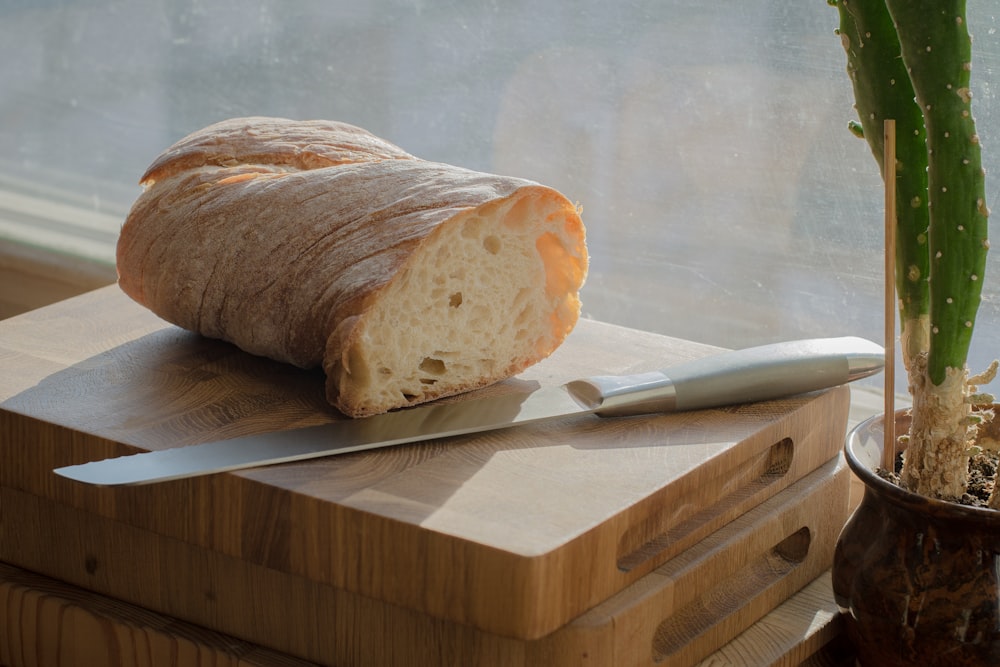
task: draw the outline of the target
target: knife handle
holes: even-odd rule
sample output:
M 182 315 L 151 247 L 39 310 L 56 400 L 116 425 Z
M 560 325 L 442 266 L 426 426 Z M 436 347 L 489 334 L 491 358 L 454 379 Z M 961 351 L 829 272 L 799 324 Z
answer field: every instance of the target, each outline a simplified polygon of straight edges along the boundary
M 633 375 L 592 377 L 568 383 L 567 388 L 577 400 L 601 416 L 620 416 L 701 409 L 784 397 L 828 388 L 877 373 L 884 367 L 885 351 L 880 345 L 858 337 L 842 337 L 790 341 L 725 352 L 657 371 Z

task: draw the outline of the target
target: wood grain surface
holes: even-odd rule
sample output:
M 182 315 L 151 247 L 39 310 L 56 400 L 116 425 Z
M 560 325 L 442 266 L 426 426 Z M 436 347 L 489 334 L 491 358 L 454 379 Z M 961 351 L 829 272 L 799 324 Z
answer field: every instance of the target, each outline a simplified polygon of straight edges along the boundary
M 307 662 L 97 594 L 24 570 L 0 563 L 0 667 L 315 667 L 315 663 Z
M 7 494 L 0 524 L 0 560 L 57 576 L 103 593 L 114 586 L 122 568 L 136 568 L 132 589 L 117 594 L 169 615 L 201 621 L 227 588 L 171 586 L 169 581 L 199 580 L 201 559 L 217 556 L 308 584 L 319 584 L 501 636 L 533 640 L 548 634 L 638 580 L 839 454 L 850 398 L 846 387 L 783 400 L 681 414 L 612 419 L 572 418 L 498 432 L 135 488 L 93 488 L 56 477 L 51 468 L 117 455 L 332 421 L 341 418 L 323 402 L 323 376 L 248 355 L 229 345 L 199 337 L 162 322 L 111 286 L 0 323 L 0 489 Z M 588 374 L 649 371 L 717 351 L 707 346 L 584 320 L 555 355 L 522 375 L 483 392 L 513 391 L 520 384 L 550 385 Z M 53 526 L 47 553 L 26 553 L 11 536 L 31 527 L 5 509 L 10 497 L 48 517 L 64 512 L 92 520 L 101 540 L 86 532 L 70 542 Z M 148 568 L 138 549 L 163 538 L 192 556 L 165 569 Z
M 317 664 L 406 666 L 497 665 L 552 667 L 583 665 L 627 667 L 631 665 L 768 665 L 788 667 L 824 657 L 840 633 L 828 578 L 817 580 L 831 560 L 834 542 L 847 515 L 848 469 L 835 459 L 729 524 L 611 598 L 547 636 L 532 641 L 503 637 L 241 562 L 142 531 L 124 535 L 108 521 L 6 490 L 0 501 L 21 518 L 20 555 L 42 562 L 52 530 L 68 543 L 86 542 L 95 557 L 93 576 L 115 596 L 143 595 L 138 608 L 0 564 L 0 647 L 0 663 L 6 667 L 85 665 L 84 657 L 113 656 L 106 664 L 209 664 L 282 664 L 272 653 L 236 638 L 227 643 L 207 626 L 266 645 Z M 167 596 L 169 585 L 205 594 L 195 627 L 145 610 Z M 128 541 L 131 556 L 144 567 L 117 567 L 110 577 L 101 563 L 113 563 L 122 544 L 107 541 L 116 533 Z M 149 571 L 161 573 L 161 590 L 155 592 L 148 583 Z M 50 656 L 61 646 L 60 660 L 39 660 L 37 656 Z M 177 662 L 177 656 L 199 656 L 200 662 Z M 173 571 L 191 576 L 174 582 Z
M 855 667 L 855 657 L 844 632 L 843 623 L 833 596 L 830 572 L 826 571 L 797 593 L 786 600 L 744 632 L 699 663 L 697 667 L 723 667 L 740 666 L 771 667 Z

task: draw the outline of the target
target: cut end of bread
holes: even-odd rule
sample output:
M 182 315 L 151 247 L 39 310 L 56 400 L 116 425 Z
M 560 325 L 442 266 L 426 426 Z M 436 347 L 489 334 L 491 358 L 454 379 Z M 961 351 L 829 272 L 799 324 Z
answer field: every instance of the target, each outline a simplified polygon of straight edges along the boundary
M 337 332 L 329 345 L 340 353 L 327 361 L 329 399 L 346 415 L 365 416 L 482 387 L 511 376 L 552 354 L 574 327 L 580 314 L 579 291 L 588 269 L 582 222 L 574 206 L 555 191 L 537 186 L 525 186 L 512 195 L 459 214 L 439 226 L 394 278 L 359 316 Z

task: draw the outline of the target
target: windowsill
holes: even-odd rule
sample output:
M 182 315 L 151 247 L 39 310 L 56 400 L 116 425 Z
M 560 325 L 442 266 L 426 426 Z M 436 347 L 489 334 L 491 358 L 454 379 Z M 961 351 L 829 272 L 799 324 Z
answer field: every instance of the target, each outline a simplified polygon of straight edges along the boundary
M 17 181 L 7 176 L 0 183 L 0 319 L 43 306 L 114 282 L 116 278 L 114 263 L 115 245 L 122 217 L 97 210 L 63 192 L 24 181 Z
M 16 315 L 113 283 L 116 279 L 116 272 L 113 264 L 92 261 L 0 238 L 0 319 Z

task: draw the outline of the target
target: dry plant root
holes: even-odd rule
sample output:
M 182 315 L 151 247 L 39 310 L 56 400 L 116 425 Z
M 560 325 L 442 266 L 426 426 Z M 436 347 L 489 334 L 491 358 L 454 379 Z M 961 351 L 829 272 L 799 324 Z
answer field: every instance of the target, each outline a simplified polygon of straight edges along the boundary
M 994 361 L 987 370 L 978 375 L 970 377 L 967 369 L 948 369 L 945 381 L 938 385 L 931 382 L 928 374 L 926 353 L 913 358 L 909 374 L 914 402 L 911 412 L 912 420 L 909 434 L 902 437 L 907 444 L 900 480 L 901 487 L 926 496 L 953 501 L 959 500 L 966 491 L 970 456 L 978 450 L 977 437 L 981 425 L 993 418 L 993 397 L 978 391 L 979 385 L 990 382 L 997 374 L 998 362 Z

